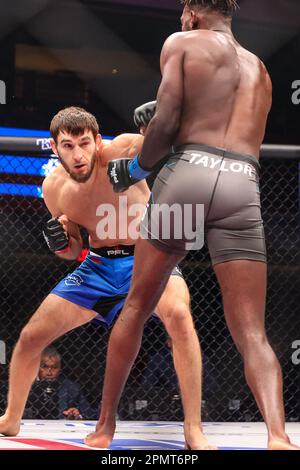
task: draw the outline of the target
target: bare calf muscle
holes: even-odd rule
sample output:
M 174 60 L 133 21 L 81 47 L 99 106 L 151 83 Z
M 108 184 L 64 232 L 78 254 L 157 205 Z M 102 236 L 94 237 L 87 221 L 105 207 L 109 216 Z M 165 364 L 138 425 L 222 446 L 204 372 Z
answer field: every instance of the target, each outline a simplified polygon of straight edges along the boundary
M 95 313 L 75 305 L 62 298 L 50 294 L 44 301 L 28 323 L 21 332 L 20 337 L 14 349 L 10 365 L 10 379 L 7 410 L 4 416 L 0 418 L 0 433 L 7 435 L 16 435 L 19 431 L 21 420 L 31 386 L 37 375 L 40 363 L 41 352 L 48 345 L 57 338 L 69 331 L 91 320 L 95 315 Z

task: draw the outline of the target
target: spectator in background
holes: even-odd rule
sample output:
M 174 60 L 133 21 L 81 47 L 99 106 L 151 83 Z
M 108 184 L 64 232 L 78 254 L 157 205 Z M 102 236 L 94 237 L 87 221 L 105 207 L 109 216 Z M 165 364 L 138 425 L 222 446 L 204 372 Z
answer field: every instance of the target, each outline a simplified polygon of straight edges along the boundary
M 42 353 L 40 366 L 38 376 L 32 387 L 23 418 L 32 419 L 97 419 L 98 410 L 92 408 L 84 396 L 78 383 L 70 380 L 61 373 L 61 356 L 54 347 L 50 346 L 45 349 Z

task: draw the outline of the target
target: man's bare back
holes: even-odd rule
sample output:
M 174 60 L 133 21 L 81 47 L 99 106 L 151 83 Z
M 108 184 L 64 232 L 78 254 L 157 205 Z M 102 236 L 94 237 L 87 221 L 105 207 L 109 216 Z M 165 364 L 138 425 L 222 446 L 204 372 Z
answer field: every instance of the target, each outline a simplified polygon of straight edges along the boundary
M 118 237 L 119 231 L 119 196 L 114 193 L 107 177 L 107 164 L 110 160 L 123 157 L 132 157 L 137 154 L 143 144 L 143 137 L 135 134 L 122 134 L 112 141 L 103 141 L 98 153 L 94 170 L 89 180 L 84 183 L 79 183 L 70 177 L 61 164 L 44 180 L 43 187 L 45 202 L 49 210 L 54 217 L 66 216 L 73 225 L 84 227 L 89 233 L 91 246 L 97 248 L 104 246 L 112 246 L 118 244 L 134 244 L 136 240 L 129 237 L 123 238 Z M 107 217 L 107 212 L 100 215 L 99 206 L 108 204 L 114 206 L 116 210 L 116 238 L 99 238 L 96 232 L 97 226 L 103 217 Z M 129 189 L 123 197 L 127 197 L 128 210 L 134 203 L 144 208 L 149 198 L 149 191 L 147 183 L 143 181 Z M 142 215 L 142 211 L 134 212 L 134 215 L 128 216 L 127 223 L 139 221 Z M 76 232 L 76 227 L 72 226 L 73 231 Z
M 180 130 L 176 138 L 175 144 L 201 143 L 259 157 L 259 151 L 265 132 L 266 123 L 272 100 L 272 85 L 268 74 L 262 62 L 254 55 L 239 45 L 231 33 L 207 30 L 197 30 L 175 34 L 170 40 L 176 42 L 177 53 L 182 56 L 183 66 L 183 100 L 181 124 Z M 164 50 L 162 56 L 162 69 L 164 66 Z
M 169 151 L 171 145 L 176 147 L 188 144 L 202 144 L 226 149 L 241 154 L 252 155 L 258 159 L 260 147 L 264 137 L 267 119 L 272 103 L 272 84 L 264 64 L 253 54 L 242 47 L 235 39 L 229 26 L 224 23 L 223 27 L 211 29 L 193 29 L 173 34 L 166 40 L 161 53 L 161 64 L 162 78 L 157 97 L 158 106 L 157 111 L 148 128 L 145 143 L 139 159 L 140 166 L 145 169 L 153 168 Z M 188 11 L 180 18 L 184 27 L 184 16 Z M 152 142 L 152 146 L 148 146 L 148 140 Z

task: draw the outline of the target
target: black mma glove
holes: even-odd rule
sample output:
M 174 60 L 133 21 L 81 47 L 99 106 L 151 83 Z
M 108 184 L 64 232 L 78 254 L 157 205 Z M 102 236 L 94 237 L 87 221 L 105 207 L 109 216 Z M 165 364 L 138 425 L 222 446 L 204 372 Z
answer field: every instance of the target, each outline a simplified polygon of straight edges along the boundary
M 156 101 L 152 101 L 144 104 L 135 109 L 134 114 L 134 122 L 135 124 L 138 128 L 143 127 L 147 127 L 149 123 L 153 117 L 156 111 Z
M 145 178 L 151 174 L 151 171 L 144 170 L 139 164 L 137 155 L 133 160 L 129 159 L 123 159 L 113 160 L 108 163 L 108 169 L 107 173 L 111 184 L 112 184 L 115 193 L 119 193 L 123 192 L 129 188 L 132 185 Z
M 57 218 L 52 218 L 48 220 L 43 229 L 43 235 L 50 251 L 55 252 L 63 252 L 68 250 L 70 241 L 68 235 L 66 234 L 62 225 Z

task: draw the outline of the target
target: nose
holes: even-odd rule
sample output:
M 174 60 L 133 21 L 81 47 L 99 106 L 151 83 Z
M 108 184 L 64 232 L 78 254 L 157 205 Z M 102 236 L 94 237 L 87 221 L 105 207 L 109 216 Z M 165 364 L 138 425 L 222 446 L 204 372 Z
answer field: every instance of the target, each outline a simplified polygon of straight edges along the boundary
M 73 157 L 76 162 L 80 162 L 82 160 L 83 156 L 83 152 L 80 146 L 77 146 L 74 148 Z

